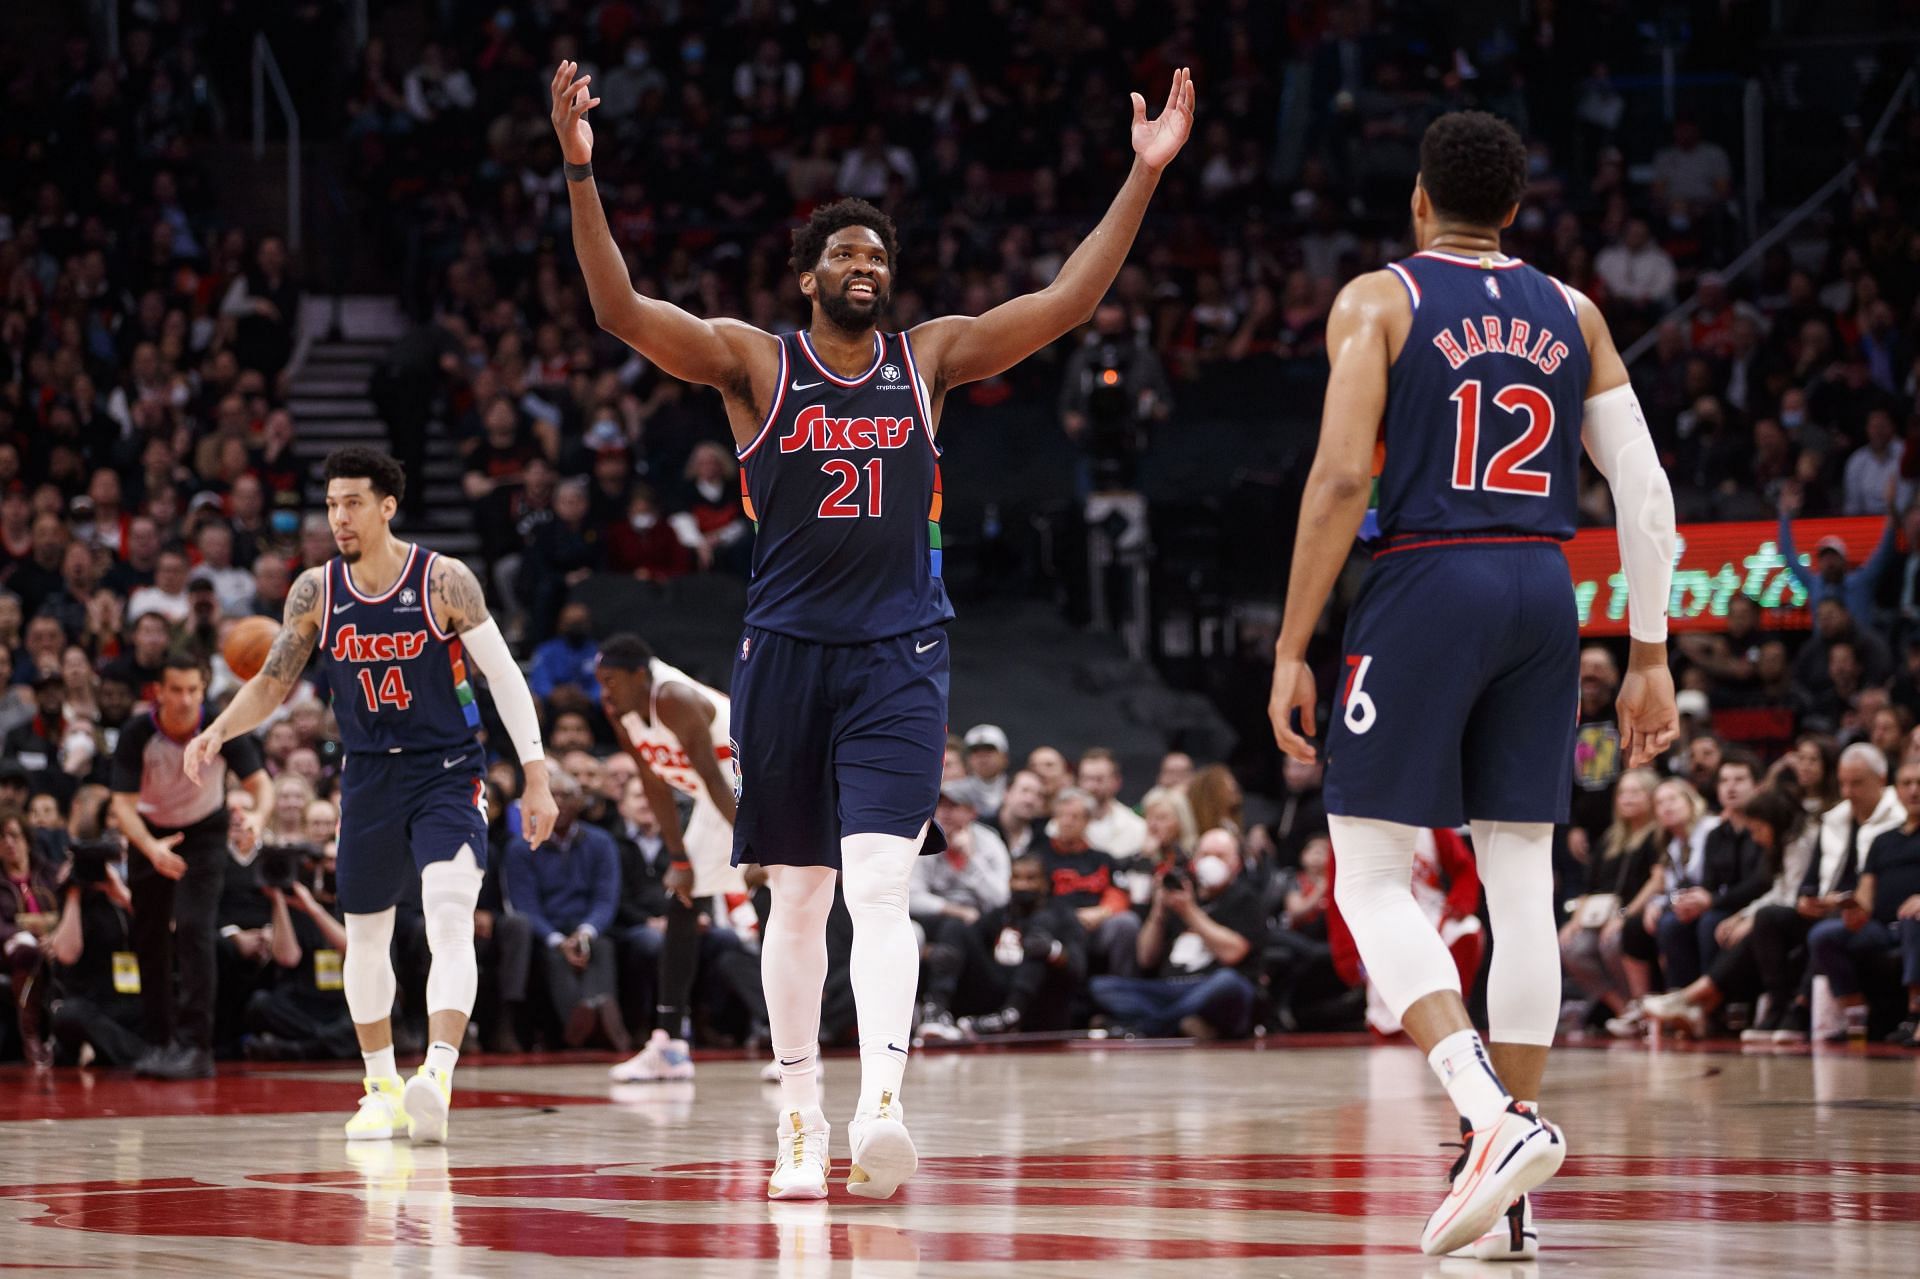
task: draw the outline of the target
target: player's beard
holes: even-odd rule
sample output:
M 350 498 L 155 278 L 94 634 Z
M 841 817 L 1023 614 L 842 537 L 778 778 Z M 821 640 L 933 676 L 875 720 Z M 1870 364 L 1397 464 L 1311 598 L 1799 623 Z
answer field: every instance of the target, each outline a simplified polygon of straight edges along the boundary
M 890 305 L 891 288 L 876 281 L 868 281 L 874 285 L 876 291 L 870 306 L 862 308 L 847 296 L 844 285 L 839 291 L 823 291 L 819 298 L 820 307 L 830 321 L 838 327 L 849 332 L 858 332 L 875 327 Z

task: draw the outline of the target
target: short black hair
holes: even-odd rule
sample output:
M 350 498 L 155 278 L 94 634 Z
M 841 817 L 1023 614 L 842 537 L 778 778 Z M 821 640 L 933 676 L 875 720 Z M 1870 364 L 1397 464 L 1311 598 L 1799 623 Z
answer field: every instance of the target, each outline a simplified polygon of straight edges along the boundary
M 864 226 L 874 231 L 880 239 L 890 263 L 898 258 L 898 243 L 895 225 L 890 217 L 866 200 L 850 197 L 817 207 L 807 221 L 793 230 L 790 265 L 796 275 L 814 270 L 832 234 L 849 226 Z
M 1762 771 L 1757 756 L 1743 749 L 1729 748 L 1724 753 L 1716 773 L 1716 782 L 1719 772 L 1730 766 L 1745 768 L 1756 781 L 1762 777 Z
M 207 670 L 205 665 L 197 655 L 191 652 L 182 650 L 169 653 L 161 662 L 161 677 L 164 681 L 166 672 L 177 670 L 191 671 L 201 676 L 204 681 L 207 677 Z
M 646 668 L 655 656 L 649 645 L 638 635 L 630 632 L 622 632 L 608 637 L 599 647 L 599 664 L 610 669 L 626 671 L 635 671 Z
M 1461 111 L 1443 115 L 1427 127 L 1419 147 L 1420 182 L 1441 217 L 1475 227 L 1498 227 L 1521 199 L 1527 183 L 1527 148 L 1512 125 L 1484 111 Z
M 365 478 L 377 495 L 393 497 L 397 502 L 404 499 L 406 478 L 402 466 L 390 456 L 377 450 L 363 447 L 344 447 L 329 454 L 324 464 L 323 483 L 338 478 Z

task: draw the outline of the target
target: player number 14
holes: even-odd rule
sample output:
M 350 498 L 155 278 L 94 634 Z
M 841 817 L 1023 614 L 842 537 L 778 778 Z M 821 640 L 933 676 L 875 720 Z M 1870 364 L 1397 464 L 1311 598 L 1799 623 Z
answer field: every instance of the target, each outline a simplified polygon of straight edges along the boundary
M 368 711 L 377 713 L 385 704 L 403 712 L 409 708 L 413 696 L 406 686 L 402 669 L 397 666 L 387 667 L 376 688 L 373 671 L 363 666 L 358 670 L 358 676 Z

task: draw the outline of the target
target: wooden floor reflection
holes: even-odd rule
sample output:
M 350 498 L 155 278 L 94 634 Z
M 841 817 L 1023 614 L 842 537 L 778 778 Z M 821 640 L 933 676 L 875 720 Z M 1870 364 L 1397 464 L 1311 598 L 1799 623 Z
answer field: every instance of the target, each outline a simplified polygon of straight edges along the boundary
M 762 1198 L 778 1095 L 746 1060 L 702 1061 L 697 1085 L 608 1086 L 602 1063 L 462 1063 L 450 1146 L 346 1145 L 338 1131 L 358 1092 L 357 1072 L 340 1069 L 235 1070 L 203 1084 L 153 1084 L 110 1075 L 0 1069 L 0 1270 L 32 1273 L 384 1275 L 634 1274 L 749 1277 L 1109 1276 L 1635 1274 L 1915 1276 L 1920 1265 L 1920 1056 L 1573 1049 L 1557 1055 L 1543 1107 L 1567 1131 L 1573 1157 L 1536 1202 L 1545 1251 L 1537 1267 L 1430 1261 L 1416 1252 L 1420 1223 L 1442 1194 L 1454 1123 L 1420 1056 L 1410 1048 L 1275 1042 L 1264 1048 L 1081 1047 L 1046 1052 L 919 1054 L 905 1098 L 924 1164 L 894 1203 L 873 1204 L 834 1193 L 826 1204 L 769 1204 Z M 834 1061 L 826 1097 L 841 1172 L 856 1063 Z

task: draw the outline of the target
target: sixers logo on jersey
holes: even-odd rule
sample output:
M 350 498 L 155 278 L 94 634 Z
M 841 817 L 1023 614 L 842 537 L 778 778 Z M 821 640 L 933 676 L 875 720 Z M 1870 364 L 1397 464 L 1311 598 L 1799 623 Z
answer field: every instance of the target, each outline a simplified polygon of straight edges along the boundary
M 782 454 L 809 449 L 820 452 L 863 451 L 877 449 L 895 450 L 905 447 L 913 437 L 916 421 L 911 417 L 830 417 L 823 406 L 815 404 L 799 413 L 790 429 L 778 442 Z
M 429 638 L 426 630 L 361 635 L 351 623 L 336 632 L 328 651 L 333 661 L 359 664 L 411 660 L 425 651 Z

